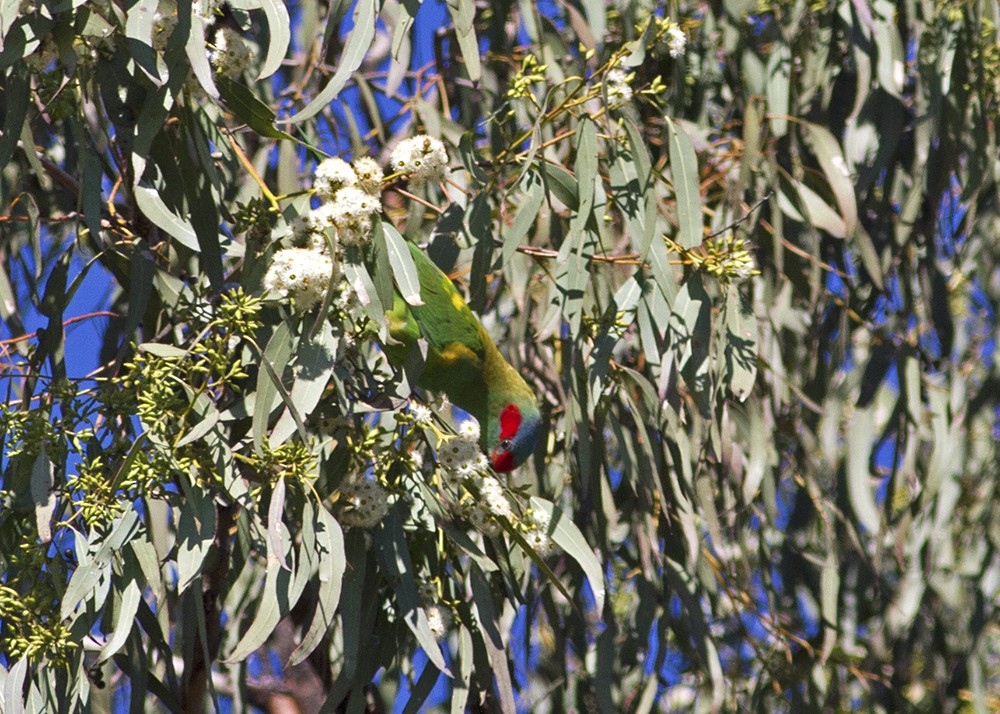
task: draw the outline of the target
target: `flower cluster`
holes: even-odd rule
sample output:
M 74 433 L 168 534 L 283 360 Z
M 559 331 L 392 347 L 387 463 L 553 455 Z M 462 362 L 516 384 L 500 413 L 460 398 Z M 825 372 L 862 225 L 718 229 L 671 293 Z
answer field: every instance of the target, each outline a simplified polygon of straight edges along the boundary
M 438 596 L 438 589 L 432 581 L 423 580 L 418 583 L 418 593 L 426 614 L 431 633 L 439 640 L 445 637 L 452 622 L 452 615 L 449 607 L 441 602 Z
M 509 520 L 513 519 L 513 510 L 500 482 L 495 478 L 484 475 L 476 484 L 479 494 L 478 498 L 471 492 L 465 493 L 458 504 L 457 513 L 460 517 L 469 522 L 473 529 L 487 536 L 494 536 L 500 534 L 501 528 L 498 518 L 503 518 Z
M 340 514 L 340 522 L 349 527 L 370 528 L 380 523 L 387 514 L 389 509 L 388 494 L 379 482 L 372 479 L 360 478 L 343 486 L 340 490 L 340 500 L 342 507 Z
M 655 27 L 655 34 L 653 40 L 654 47 L 661 52 L 665 51 L 670 57 L 675 59 L 682 56 L 686 48 L 687 38 L 684 32 L 677 23 L 665 17 L 653 17 L 652 21 Z
M 445 606 L 438 604 L 425 606 L 425 611 L 427 616 L 429 628 L 436 639 L 441 640 L 446 636 L 452 622 L 452 617 L 450 612 Z
M 251 50 L 239 33 L 229 27 L 222 27 L 215 35 L 215 49 L 211 57 L 211 61 L 220 75 L 231 79 L 239 77 L 249 65 L 252 58 Z
M 200 16 L 207 24 L 214 20 L 214 16 L 220 12 L 221 0 L 193 0 L 192 5 L 192 16 Z
M 291 300 L 297 312 L 305 312 L 311 309 L 322 300 L 332 280 L 339 276 L 339 271 L 329 255 L 314 248 L 289 248 L 275 252 L 271 265 L 264 278 L 264 286 L 267 290 Z
M 178 23 L 178 18 L 176 14 L 164 14 L 158 11 L 154 17 L 152 28 L 152 45 L 154 50 L 161 53 L 165 50 L 170 38 Z
M 548 513 L 538 510 L 532 510 L 522 519 L 521 524 L 525 539 L 532 548 L 541 555 L 546 555 L 552 552 L 555 546 L 548 532 L 551 520 Z
M 616 68 L 609 70 L 605 78 L 605 85 L 607 97 L 607 104 L 610 109 L 617 109 L 625 105 L 633 97 L 633 91 L 630 82 L 635 77 L 634 73 L 626 73 L 623 69 Z
M 480 450 L 478 444 L 478 425 L 473 422 L 466 422 L 460 427 L 458 435 L 444 438 L 438 446 L 438 462 L 447 476 L 460 480 L 475 477 L 485 472 L 488 467 L 488 462 L 485 455 Z
M 331 157 L 320 162 L 317 166 L 314 174 L 313 187 L 317 194 L 324 199 L 332 200 L 339 189 L 347 187 L 352 187 L 358 185 L 358 178 L 354 170 L 348 162 L 338 157 Z
M 675 25 L 668 30 L 667 43 L 669 53 L 672 58 L 677 58 L 683 55 L 686 45 L 687 40 L 686 36 L 679 26 Z
M 377 164 L 370 158 L 357 159 L 352 166 L 342 159 L 334 157 L 323 161 L 317 167 L 313 184 L 314 190 L 325 202 L 310 213 L 308 219 L 309 230 L 318 235 L 328 228 L 334 229 L 341 245 L 365 245 L 372 233 L 372 217 L 381 210 L 381 191 L 382 173 Z
M 392 170 L 399 173 L 408 174 L 412 184 L 419 186 L 428 183 L 435 183 L 440 181 L 444 178 L 448 160 L 447 152 L 443 143 L 438 139 L 425 135 L 419 135 L 414 137 L 402 140 L 393 150 L 390 157 L 390 165 Z

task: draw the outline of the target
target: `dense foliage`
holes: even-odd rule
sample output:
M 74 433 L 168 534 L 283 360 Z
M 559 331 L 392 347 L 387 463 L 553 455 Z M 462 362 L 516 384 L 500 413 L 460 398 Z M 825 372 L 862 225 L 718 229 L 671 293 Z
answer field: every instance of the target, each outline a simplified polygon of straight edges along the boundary
M 789 710 L 942 711 L 1000 708 L 1000 680 L 1000 374 L 994 358 L 1000 302 L 1000 5 L 994 0 L 760 0 L 571 2 L 179 0 L 0 0 L 1 313 L 4 323 L 0 556 L 0 705 L 5 711 L 180 711 L 292 701 L 304 711 L 380 711 L 386 706 L 505 711 Z M 541 400 L 544 430 L 533 457 L 509 480 L 492 474 L 475 445 L 477 429 L 434 395 L 412 389 L 421 365 L 396 361 L 385 313 L 396 300 L 421 301 L 407 239 L 425 245 Z M 78 307 L 95 280 L 107 291 L 97 313 Z

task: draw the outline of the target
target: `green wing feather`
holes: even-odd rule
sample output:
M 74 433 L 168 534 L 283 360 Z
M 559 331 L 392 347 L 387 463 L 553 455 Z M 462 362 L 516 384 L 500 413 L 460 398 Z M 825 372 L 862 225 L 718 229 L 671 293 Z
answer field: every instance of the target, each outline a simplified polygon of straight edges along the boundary
M 414 243 L 407 243 L 416 266 L 424 305 L 410 307 L 397 292 L 392 310 L 387 315 L 390 336 L 400 344 L 388 347 L 389 356 L 401 362 L 420 337 L 426 338 L 428 349 L 425 367 L 418 383 L 422 388 L 447 394 L 453 403 L 469 412 L 483 423 L 487 408 L 484 360 L 490 348 L 496 349 L 450 279 Z
M 490 454 L 500 440 L 500 413 L 508 404 L 515 404 L 524 419 L 537 424 L 538 408 L 534 394 L 521 376 L 503 357 L 497 347 L 448 277 L 416 245 L 408 243 L 417 269 L 423 306 L 409 306 L 397 292 L 392 310 L 387 315 L 390 336 L 397 342 L 386 346 L 387 355 L 398 363 L 404 362 L 421 337 L 427 341 L 426 361 L 418 383 L 421 388 L 446 394 L 453 403 L 478 419 L 482 429 L 481 446 Z M 535 441 L 532 435 L 526 446 L 529 452 Z

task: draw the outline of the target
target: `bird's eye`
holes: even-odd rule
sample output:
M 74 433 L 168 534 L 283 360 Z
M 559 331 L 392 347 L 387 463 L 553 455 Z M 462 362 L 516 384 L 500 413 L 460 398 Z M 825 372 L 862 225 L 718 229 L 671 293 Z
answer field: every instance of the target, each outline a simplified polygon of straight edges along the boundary
M 508 438 L 509 439 L 504 439 L 500 441 L 500 447 L 505 451 L 509 451 L 513 444 L 512 440 Z

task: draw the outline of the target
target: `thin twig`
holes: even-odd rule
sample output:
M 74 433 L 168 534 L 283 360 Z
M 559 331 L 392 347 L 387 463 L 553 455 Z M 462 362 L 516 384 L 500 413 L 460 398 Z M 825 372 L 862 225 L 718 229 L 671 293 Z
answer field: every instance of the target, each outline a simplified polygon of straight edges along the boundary
M 747 220 L 756 210 L 773 196 L 773 192 L 768 192 L 767 194 L 750 207 L 742 217 L 715 232 L 709 234 L 708 238 L 714 238 L 736 227 Z

